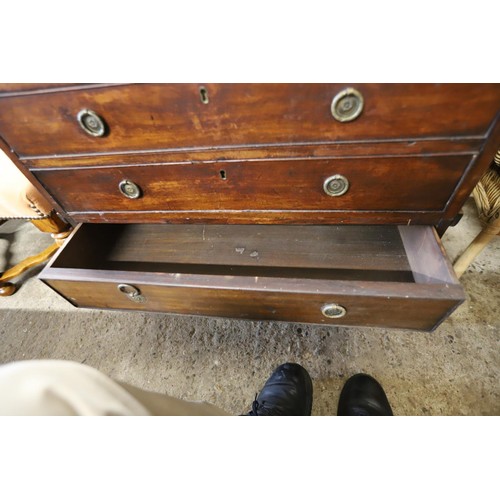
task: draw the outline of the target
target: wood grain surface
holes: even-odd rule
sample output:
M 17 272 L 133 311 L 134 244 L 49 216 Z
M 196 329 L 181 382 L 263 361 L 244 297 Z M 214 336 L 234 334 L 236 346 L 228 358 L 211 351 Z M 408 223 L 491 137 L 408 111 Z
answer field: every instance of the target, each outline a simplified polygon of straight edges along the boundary
M 126 265 L 132 268 L 143 263 L 162 264 L 160 263 L 230 266 L 299 268 L 304 269 L 348 269 L 390 271 L 411 271 L 410 265 L 397 226 L 358 226 L 338 225 L 334 226 L 198 225 L 116 224 L 83 224 L 61 254 L 57 262 L 57 267 L 110 269 Z
M 218 148 L 192 149 L 177 151 L 159 151 L 121 152 L 93 154 L 76 154 L 65 156 L 51 156 L 32 158 L 23 158 L 23 164 L 31 169 L 47 168 L 88 167 L 97 168 L 103 166 L 138 166 L 148 164 L 162 165 L 189 162 L 205 162 L 228 161 L 235 160 L 239 162 L 272 159 L 328 159 L 377 157 L 424 156 L 478 155 L 484 144 L 484 139 L 427 139 L 412 140 L 398 139 L 391 140 L 359 142 L 353 141 L 319 144 L 297 145 L 292 144 L 280 145 L 234 147 L 224 146 Z
M 94 168 L 74 168 L 63 170 L 40 169 L 34 172 L 39 181 L 70 213 L 75 212 L 207 210 L 324 210 L 442 211 L 471 160 L 466 156 L 440 156 L 436 157 L 416 157 L 316 160 L 283 160 L 242 162 L 188 163 L 168 165 L 145 165 L 130 167 Z M 343 196 L 334 197 L 327 195 L 323 188 L 324 181 L 336 173 L 346 177 L 351 185 Z M 142 195 L 139 199 L 128 199 L 117 189 L 122 180 L 130 180 L 141 187 Z
M 71 219 L 79 223 L 148 223 L 171 224 L 228 224 L 235 225 L 239 224 L 294 225 L 309 224 L 316 225 L 320 224 L 385 225 L 389 224 L 393 225 L 404 224 L 410 225 L 421 224 L 434 224 L 442 218 L 442 212 L 372 211 L 302 210 L 224 210 L 202 211 L 193 210 L 179 211 L 129 211 L 95 212 L 70 212 Z
M 500 108 L 500 84 L 136 84 L 29 95 L 0 97 L 0 133 L 21 157 L 143 150 L 216 147 L 226 145 L 266 144 L 378 140 L 400 138 L 484 137 L 491 122 Z M 362 115 L 352 122 L 341 123 L 333 119 L 330 108 L 333 97 L 340 91 L 352 85 L 364 95 L 365 106 Z M 92 109 L 104 119 L 110 132 L 104 137 L 90 137 L 80 127 L 75 116 L 83 109 Z M 200 98 L 200 85 L 208 91 L 209 102 L 205 105 Z
M 412 298 L 410 285 L 401 288 L 395 293 L 389 293 L 384 296 L 371 296 L 368 288 L 365 297 L 356 292 L 346 294 L 333 285 L 329 293 L 316 294 L 259 291 L 144 285 L 139 288 L 147 300 L 143 303 L 133 302 L 117 290 L 117 282 L 101 282 L 97 283 L 72 281 L 44 280 L 52 287 L 79 307 L 165 312 L 181 314 L 225 317 L 258 320 L 267 320 L 339 325 L 374 326 L 393 328 L 408 328 L 416 330 L 432 330 L 447 313 L 462 301 L 455 298 Z M 348 312 L 342 319 L 329 319 L 322 315 L 320 307 L 331 302 L 341 304 Z

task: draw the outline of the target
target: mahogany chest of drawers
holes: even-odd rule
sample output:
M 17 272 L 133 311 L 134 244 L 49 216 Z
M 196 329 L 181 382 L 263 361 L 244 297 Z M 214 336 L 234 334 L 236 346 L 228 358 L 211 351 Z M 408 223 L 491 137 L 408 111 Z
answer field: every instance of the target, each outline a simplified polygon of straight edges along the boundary
M 500 146 L 500 84 L 199 84 L 1 84 L 0 89 L 0 145 L 26 175 L 47 193 L 60 213 L 79 228 L 40 277 L 76 305 L 238 317 L 352 325 L 376 325 L 421 329 L 433 328 L 465 298 L 431 225 L 443 231 L 452 221 Z

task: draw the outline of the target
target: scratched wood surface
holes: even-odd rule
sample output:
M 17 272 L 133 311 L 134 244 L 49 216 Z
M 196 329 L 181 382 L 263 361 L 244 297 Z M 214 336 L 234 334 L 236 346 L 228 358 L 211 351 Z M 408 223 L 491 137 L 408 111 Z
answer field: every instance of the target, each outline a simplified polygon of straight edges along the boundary
M 38 179 L 68 212 L 203 210 L 376 210 L 436 211 L 442 210 L 471 160 L 468 156 L 440 156 L 432 157 L 370 158 L 364 159 L 306 160 L 196 163 L 165 165 L 145 165 L 129 167 L 94 168 L 58 170 L 42 169 L 34 172 Z M 325 180 L 336 173 L 348 178 L 350 186 L 345 195 L 333 197 L 326 194 L 323 187 Z M 122 180 L 131 180 L 141 188 L 142 196 L 136 199 L 128 199 L 117 188 Z
M 228 145 L 381 140 L 405 138 L 485 136 L 489 125 L 500 107 L 500 85 L 495 84 L 193 84 L 139 84 L 52 92 L 0 97 L 0 133 L 21 157 L 139 150 L 214 147 Z M 361 116 L 349 123 L 341 123 L 333 119 L 330 108 L 333 97 L 347 86 L 353 86 L 363 94 L 365 105 Z M 80 109 L 91 109 L 101 116 L 107 124 L 109 134 L 99 138 L 88 136 L 79 126 L 76 117 Z M 201 85 L 207 90 L 208 102 L 203 104 L 200 94 Z

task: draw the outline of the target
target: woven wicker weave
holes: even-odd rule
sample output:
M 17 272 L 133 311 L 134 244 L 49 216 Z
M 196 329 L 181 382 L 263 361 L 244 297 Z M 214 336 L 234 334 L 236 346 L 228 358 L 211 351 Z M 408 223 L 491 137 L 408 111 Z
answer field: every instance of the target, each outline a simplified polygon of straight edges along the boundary
M 496 154 L 499 158 L 495 157 L 495 162 L 482 177 L 472 193 L 477 207 L 479 219 L 485 226 L 500 216 L 500 166 L 496 164 L 496 160 L 500 163 L 500 152 Z

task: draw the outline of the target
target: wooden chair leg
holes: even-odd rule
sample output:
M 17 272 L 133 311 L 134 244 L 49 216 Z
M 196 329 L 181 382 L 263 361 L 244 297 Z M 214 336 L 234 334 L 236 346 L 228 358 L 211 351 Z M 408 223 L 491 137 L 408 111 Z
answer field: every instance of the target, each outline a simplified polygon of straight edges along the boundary
M 36 226 L 39 230 L 43 232 L 54 233 L 59 233 L 67 231 L 71 227 L 67 223 L 62 220 L 56 213 L 52 213 L 50 216 L 44 219 L 35 219 L 31 220 L 32 224 Z
M 5 296 L 12 295 L 15 291 L 15 286 L 9 281 L 30 269 L 42 263 L 50 258 L 59 248 L 60 244 L 56 242 L 35 256 L 30 256 L 6 271 L 0 276 L 0 287 L 4 288 L 0 292 L 0 296 Z
M 71 227 L 55 213 L 46 219 L 30 220 L 40 231 L 52 233 L 55 242 L 50 246 L 41 252 L 34 256 L 30 256 L 0 275 L 0 297 L 10 296 L 17 290 L 17 286 L 9 281 L 30 269 L 42 263 L 50 258 L 62 244 L 71 231 Z
M 0 297 L 9 296 L 15 293 L 15 292 L 17 288 L 15 284 L 8 282 L 3 282 L 5 283 L 0 283 Z
M 453 267 L 458 278 L 460 278 L 469 266 L 495 236 L 499 234 L 500 228 L 500 217 L 497 217 L 482 230 L 456 261 Z

